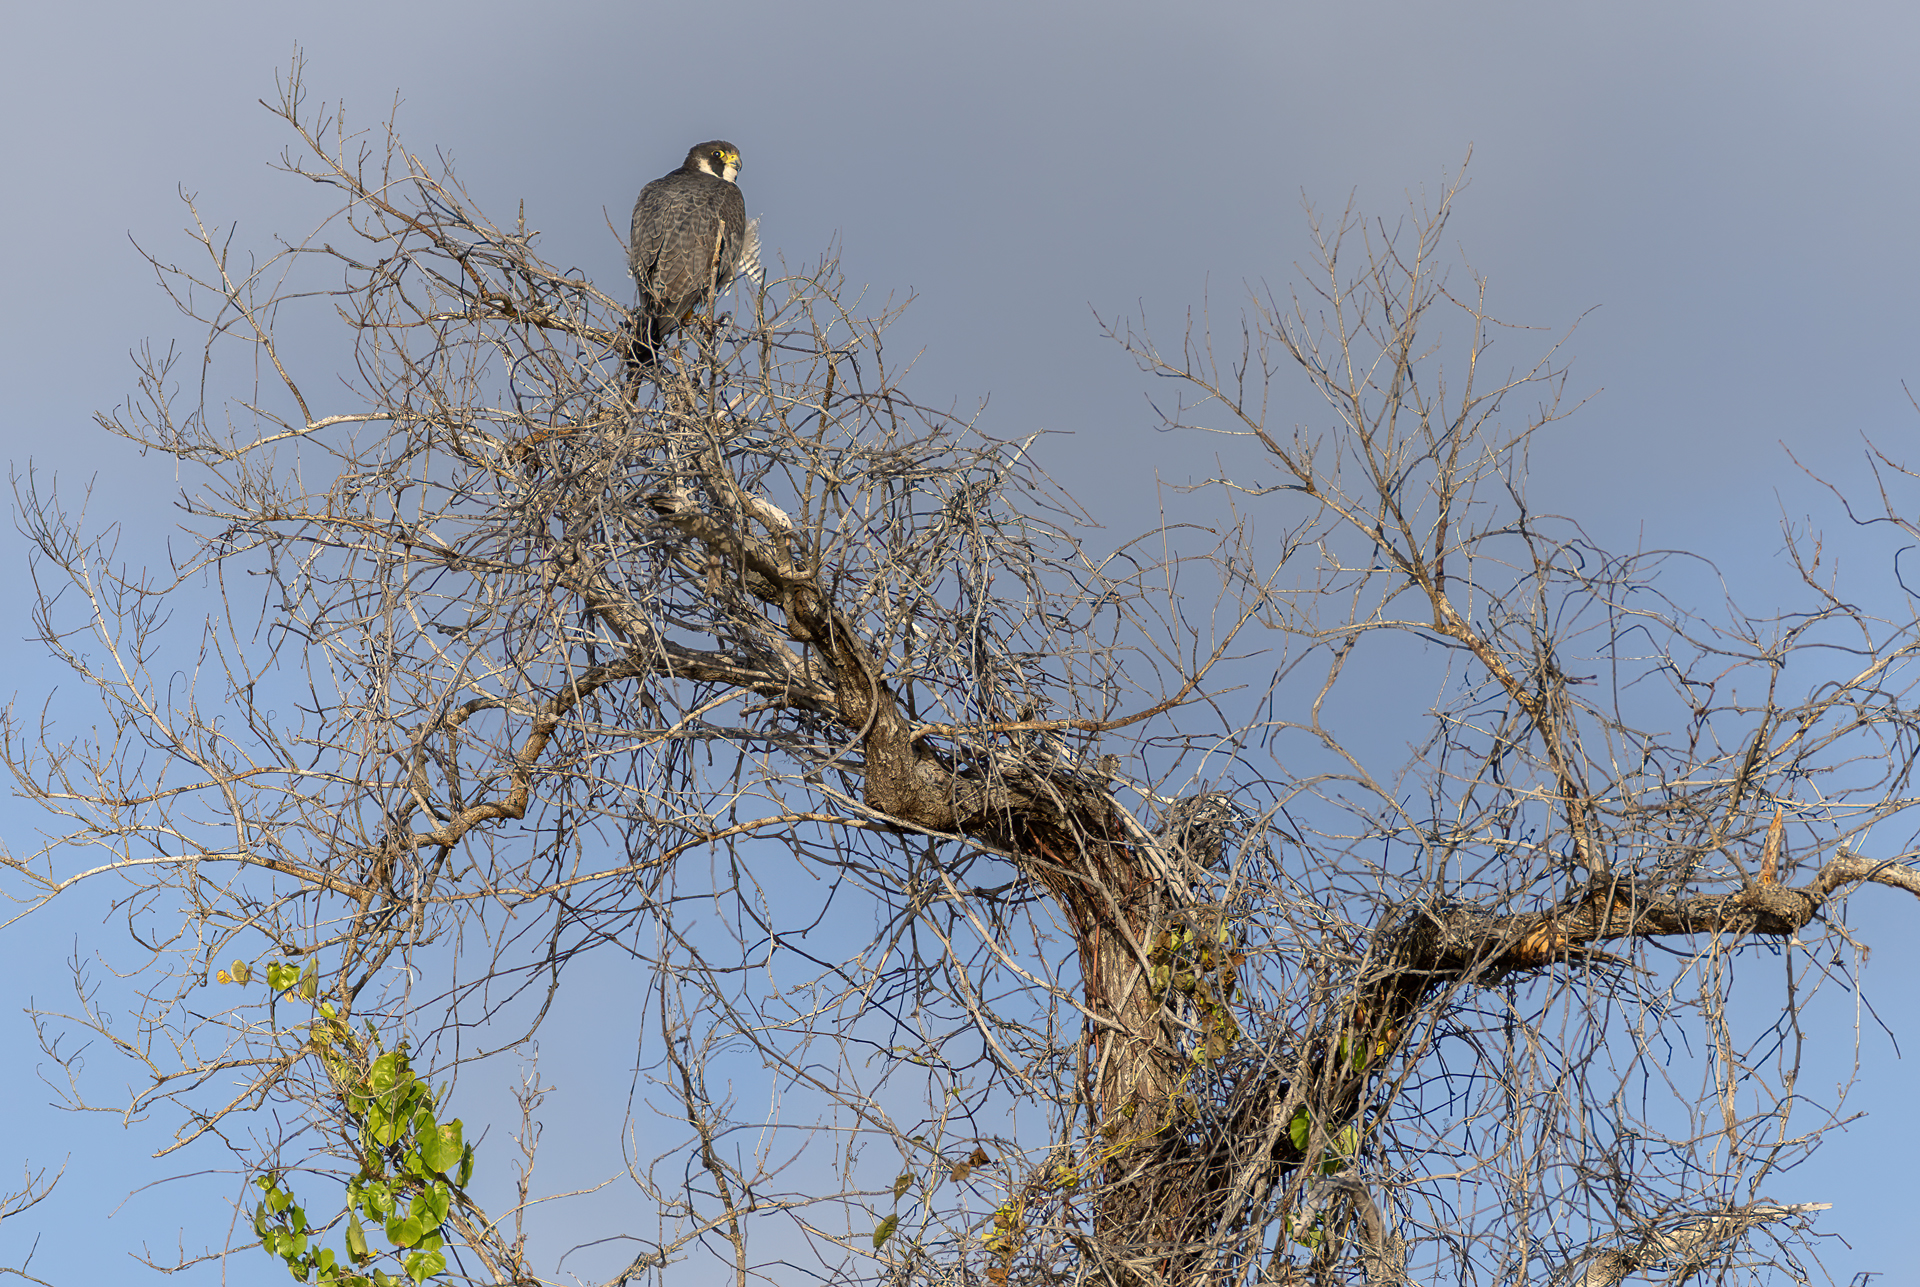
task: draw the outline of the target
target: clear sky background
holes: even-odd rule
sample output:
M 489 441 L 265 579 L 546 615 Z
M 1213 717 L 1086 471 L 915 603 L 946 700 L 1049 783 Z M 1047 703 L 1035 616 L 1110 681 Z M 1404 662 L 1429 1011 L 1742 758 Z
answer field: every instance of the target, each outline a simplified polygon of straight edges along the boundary
M 1741 605 L 1759 614 L 1790 598 L 1780 523 L 1825 530 L 1851 596 L 1896 616 L 1885 536 L 1861 533 L 1791 458 L 1863 496 L 1865 438 L 1904 459 L 1920 425 L 1902 382 L 1920 378 L 1919 9 L 1902 4 L 1614 3 L 764 4 L 476 3 L 15 6 L 0 45 L 6 188 L 0 439 L 13 466 L 95 486 L 95 506 L 156 551 L 171 522 L 172 462 L 139 458 L 91 425 L 133 387 L 128 352 L 147 338 L 196 346 L 131 244 L 183 256 L 181 188 L 245 247 L 301 236 L 331 206 L 269 165 L 291 139 L 261 106 L 298 43 L 315 96 L 346 101 L 349 125 L 376 126 L 394 106 L 410 147 L 449 156 L 485 211 L 504 223 L 521 200 L 547 261 L 581 268 L 611 295 L 628 293 L 620 230 L 639 186 L 676 165 L 691 142 L 724 136 L 743 149 L 742 186 L 767 248 L 797 264 L 834 245 L 871 300 L 916 298 L 892 339 L 898 353 L 925 349 L 910 386 L 923 404 L 979 404 L 995 437 L 1057 430 L 1037 448 L 1050 471 L 1122 537 L 1151 524 L 1156 488 L 1211 473 L 1206 445 L 1156 433 L 1143 378 L 1094 317 L 1141 315 L 1171 338 L 1194 308 L 1233 318 L 1250 282 L 1285 290 L 1312 253 L 1301 200 L 1394 216 L 1473 155 L 1452 233 L 1502 319 L 1546 328 L 1507 350 L 1522 362 L 1566 330 L 1580 412 L 1535 443 L 1534 505 L 1576 517 L 1601 544 L 1686 547 L 1713 560 Z M 0 1229 L 0 1264 L 17 1264 L 38 1235 L 35 1272 L 65 1286 L 139 1279 L 129 1248 L 218 1241 L 225 1220 L 181 1187 L 125 1196 L 196 1161 L 149 1162 L 150 1131 L 53 1113 L 23 1007 L 90 938 L 118 933 L 97 896 L 0 938 L 0 1166 L 71 1162 L 57 1197 Z M 1860 1123 L 1770 1190 L 1777 1201 L 1835 1203 L 1818 1227 L 1847 1237 L 1822 1254 L 1838 1281 L 1867 1269 L 1904 1282 L 1920 1242 L 1912 1217 L 1920 1100 L 1899 1046 L 1867 1019 Z M 1848 921 L 1872 949 L 1867 994 L 1893 1033 L 1920 1036 L 1920 904 L 1878 888 L 1853 899 Z M 0 575 L 20 624 L 3 639 L 10 689 L 32 710 L 62 678 L 25 642 L 26 546 L 0 536 Z M 565 1115 L 618 1120 L 632 1053 L 583 1044 L 570 1056 Z M 1828 989 L 1822 1040 L 1849 1040 L 1853 1000 Z M 30 850 L 36 817 L 0 803 L 0 839 Z M 91 1071 L 110 1084 L 134 1074 L 101 1053 Z M 282 1272 L 262 1255 L 242 1279 L 271 1282 Z M 1748 1003 L 1779 978 L 1759 970 Z

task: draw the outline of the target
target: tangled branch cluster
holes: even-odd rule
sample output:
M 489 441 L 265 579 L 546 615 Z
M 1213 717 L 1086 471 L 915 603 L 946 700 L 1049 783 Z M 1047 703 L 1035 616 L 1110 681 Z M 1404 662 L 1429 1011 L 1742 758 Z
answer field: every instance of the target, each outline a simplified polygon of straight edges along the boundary
M 1174 356 L 1126 330 L 1115 338 L 1184 393 L 1167 420 L 1252 454 L 1197 493 L 1218 521 L 1096 549 L 1086 513 L 1039 469 L 1037 448 L 913 402 L 884 360 L 887 317 L 858 316 L 832 263 L 778 277 L 693 326 L 646 382 L 623 369 L 624 303 L 540 261 L 527 228 L 491 225 L 450 177 L 306 111 L 297 70 L 278 108 L 300 141 L 285 167 L 341 197 L 329 226 L 260 265 L 201 223 L 202 264 L 160 273 L 209 340 L 183 410 L 171 357 L 148 359 L 139 400 L 102 424 L 181 463 L 188 544 L 168 570 L 132 568 L 49 495 L 25 498 L 45 577 L 38 630 L 105 705 L 104 734 L 66 742 L 13 711 L 5 748 L 19 785 L 63 825 L 38 853 L 6 859 L 27 908 L 111 874 L 144 959 L 120 1024 L 87 984 L 42 1030 L 91 1029 L 145 1073 L 126 1111 L 177 1115 L 176 1148 L 223 1149 L 272 1195 L 331 1180 L 392 1207 L 434 1193 L 435 1247 L 394 1262 L 451 1281 L 544 1283 L 532 1179 L 543 1083 L 524 1073 L 518 1176 L 482 1151 L 412 1178 L 365 1152 L 370 1072 L 339 1051 L 403 1051 L 448 1092 L 517 1063 L 580 981 L 623 977 L 643 1075 L 628 1122 L 633 1219 L 595 1280 L 662 1283 L 709 1256 L 739 1281 L 1206 1283 L 1617 1280 L 1647 1267 L 1792 1265 L 1807 1204 L 1767 1204 L 1762 1191 L 1838 1117 L 1797 1106 L 1794 1012 L 1837 967 L 1802 950 L 1861 881 L 1920 891 L 1906 852 L 1869 852 L 1910 795 L 1913 628 L 1876 622 L 1805 571 L 1815 607 L 1787 618 L 1707 624 L 1659 593 L 1660 556 L 1612 556 L 1525 503 L 1527 439 L 1562 414 L 1556 357 L 1486 384 L 1495 322 L 1436 265 L 1452 192 L 1399 235 L 1350 217 L 1317 229 L 1322 276 L 1295 299 L 1261 298 L 1233 344 L 1193 332 Z M 1779 1025 L 1739 1035 L 1727 1011 L 1733 964 L 1757 939 L 1790 944 Z M 1318 394 L 1322 427 L 1279 431 L 1268 407 L 1283 376 Z M 352 349 L 338 386 L 306 303 L 345 323 Z M 1783 676 L 1798 654 L 1851 658 L 1794 697 Z M 223 405 L 218 384 L 237 347 L 256 383 Z M 273 1235 L 288 1264 L 317 1262 L 286 1222 Z M 1681 1031 L 1705 1039 L 1689 1070 L 1667 1045 Z M 771 1087 L 770 1111 L 727 1087 Z

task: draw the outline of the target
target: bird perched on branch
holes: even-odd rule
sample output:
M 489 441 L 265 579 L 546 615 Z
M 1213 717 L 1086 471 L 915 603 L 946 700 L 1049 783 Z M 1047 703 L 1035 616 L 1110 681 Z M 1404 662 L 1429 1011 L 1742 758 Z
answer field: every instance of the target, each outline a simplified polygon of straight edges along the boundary
M 758 276 L 757 221 L 748 223 L 743 196 L 734 181 L 740 167 L 740 151 L 730 142 L 715 140 L 693 146 L 681 167 L 644 186 L 634 208 L 630 238 L 630 268 L 641 290 L 629 363 L 636 368 L 655 363 L 661 343 L 737 277 Z

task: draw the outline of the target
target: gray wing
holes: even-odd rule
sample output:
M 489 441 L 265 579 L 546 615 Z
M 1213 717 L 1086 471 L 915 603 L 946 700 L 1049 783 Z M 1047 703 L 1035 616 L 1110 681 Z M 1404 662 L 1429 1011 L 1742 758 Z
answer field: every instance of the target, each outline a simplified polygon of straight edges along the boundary
M 647 268 L 658 255 L 658 240 L 653 231 L 653 222 L 650 216 L 649 199 L 658 182 L 646 185 L 636 200 L 631 216 L 629 248 L 629 270 L 637 281 L 644 281 Z

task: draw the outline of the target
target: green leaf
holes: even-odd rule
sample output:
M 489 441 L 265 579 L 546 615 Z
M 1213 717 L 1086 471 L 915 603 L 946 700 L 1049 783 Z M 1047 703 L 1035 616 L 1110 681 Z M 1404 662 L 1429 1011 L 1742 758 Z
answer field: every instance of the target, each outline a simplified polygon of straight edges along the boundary
M 346 1242 L 349 1255 L 356 1265 L 363 1263 L 370 1257 L 370 1251 L 364 1230 L 357 1213 L 350 1212 L 350 1221 L 346 1234 Z
M 899 1175 L 893 1183 L 893 1196 L 896 1203 L 911 1185 L 914 1178 L 910 1170 Z
M 463 1156 L 462 1123 L 457 1119 L 429 1131 L 420 1138 L 419 1154 L 429 1170 L 434 1173 L 446 1173 L 454 1170 Z
M 396 1207 L 396 1200 L 390 1184 L 385 1182 L 377 1182 L 366 1185 L 362 1198 L 362 1208 L 371 1219 L 384 1221 Z
M 469 1183 L 474 1167 L 474 1148 L 472 1144 L 467 1144 L 463 1150 L 457 1182 L 460 1187 L 465 1188 Z
M 317 959 L 309 962 L 300 976 L 300 995 L 303 1000 L 311 1001 L 315 999 L 318 993 L 319 980 Z
M 322 1247 L 317 1252 L 314 1258 L 315 1266 L 320 1269 L 323 1273 L 331 1270 L 336 1260 L 336 1253 L 330 1248 Z
M 446 1267 L 446 1258 L 443 1252 L 437 1251 L 429 1253 L 415 1253 L 407 1257 L 405 1264 L 407 1274 L 416 1283 L 421 1283 L 427 1278 L 443 1272 Z
M 410 1218 L 419 1222 L 423 1233 L 436 1228 L 446 1219 L 450 1204 L 450 1193 L 444 1185 L 436 1183 L 416 1196 L 411 1204 Z
M 891 1236 L 897 1227 L 899 1219 L 897 1215 L 890 1215 L 879 1224 L 873 1235 L 873 1245 L 876 1250 L 880 1249 Z
M 299 968 L 291 963 L 274 961 L 267 964 L 266 976 L 269 987 L 276 992 L 284 992 L 295 986 L 299 979 Z
M 1311 1120 L 1306 1109 L 1301 1106 L 1290 1121 L 1288 1127 L 1289 1137 L 1297 1151 L 1305 1151 L 1311 1135 Z
M 386 1148 L 396 1144 L 404 1133 L 406 1123 L 405 1118 L 394 1115 L 382 1100 L 374 1100 L 369 1103 L 366 1114 L 364 1129 L 368 1141 L 377 1148 Z
M 410 1247 L 416 1244 L 424 1231 L 417 1219 L 410 1216 L 405 1218 L 389 1219 L 386 1228 L 388 1240 L 397 1247 Z
M 1293 1217 L 1289 1215 L 1283 1219 L 1283 1228 L 1287 1235 L 1296 1243 L 1311 1249 L 1317 1248 L 1324 1238 L 1321 1220 L 1317 1218 L 1305 1231 L 1297 1231 Z
M 399 1051 L 391 1051 L 378 1056 L 373 1062 L 369 1071 L 368 1082 L 375 1093 L 384 1094 L 398 1086 L 409 1084 L 413 1080 L 406 1055 Z

